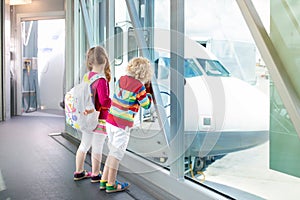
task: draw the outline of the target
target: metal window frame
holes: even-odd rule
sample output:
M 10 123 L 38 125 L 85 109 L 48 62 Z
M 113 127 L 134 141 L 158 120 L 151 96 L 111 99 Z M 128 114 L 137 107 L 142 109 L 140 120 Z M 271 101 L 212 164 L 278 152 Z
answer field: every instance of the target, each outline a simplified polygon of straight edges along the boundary
M 144 38 L 141 24 L 138 18 L 137 10 L 135 6 L 134 1 L 128 0 L 126 0 L 126 3 L 127 7 L 132 23 L 135 28 L 135 34 L 137 39 L 138 45 L 138 46 L 141 50 L 142 55 L 147 58 L 151 60 L 151 55 L 148 49 L 146 42 Z M 161 108 L 163 108 L 163 104 L 161 96 L 159 90 L 157 82 L 155 77 L 153 76 L 152 81 L 151 79 L 153 92 L 156 99 L 156 104 L 162 106 L 156 106 L 156 109 L 158 113 L 160 126 L 163 128 L 163 131 L 165 135 L 165 138 L 167 138 L 167 144 L 169 144 L 170 138 L 170 126 L 167 120 L 163 120 L 163 119 L 167 119 L 167 116 L 164 109 Z
M 172 0 L 170 3 L 170 13 L 171 45 L 171 63 L 170 86 L 171 95 L 170 102 L 171 115 L 170 122 L 170 133 L 172 140 L 170 144 L 171 152 L 171 162 L 170 169 L 171 175 L 179 180 L 184 180 L 184 151 L 185 153 L 184 144 L 185 139 L 184 134 L 184 69 L 184 37 L 185 29 L 184 16 L 184 1 L 178 0 Z
M 1 28 L 0 35 L 0 44 L 1 42 L 0 49 L 0 98 L 0 121 L 3 121 L 4 119 L 4 112 L 5 106 L 3 102 L 4 98 L 3 91 L 4 91 L 3 82 L 3 73 L 5 65 L 4 64 L 3 60 L 4 57 L 2 52 L 4 45 L 4 41 L 2 33 L 4 33 L 4 29 L 5 30 L 3 22 L 4 22 L 5 9 L 4 1 L 1 1 L 0 8 L 1 11 L 0 16 L 0 30 Z

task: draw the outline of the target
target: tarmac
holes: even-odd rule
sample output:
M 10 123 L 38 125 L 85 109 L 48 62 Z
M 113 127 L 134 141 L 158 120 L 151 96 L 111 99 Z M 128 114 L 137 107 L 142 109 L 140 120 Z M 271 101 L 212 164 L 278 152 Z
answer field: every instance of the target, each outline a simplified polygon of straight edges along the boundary
M 259 146 L 246 150 L 229 154 L 209 165 L 204 173 L 207 181 L 217 183 L 225 186 L 225 192 L 228 192 L 228 187 L 233 188 L 255 195 L 257 197 L 252 199 L 284 200 L 282 199 L 293 200 L 300 200 L 300 178 L 295 177 L 270 169 L 269 168 L 269 142 L 268 142 Z M 222 186 L 218 188 L 222 191 Z

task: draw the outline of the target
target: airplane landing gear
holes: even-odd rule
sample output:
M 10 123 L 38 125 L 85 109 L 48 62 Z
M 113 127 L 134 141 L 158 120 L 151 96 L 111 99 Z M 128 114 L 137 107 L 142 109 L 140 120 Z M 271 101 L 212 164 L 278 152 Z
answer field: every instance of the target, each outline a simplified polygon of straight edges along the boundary
M 205 168 L 206 164 L 206 159 L 204 156 L 203 158 L 199 157 L 195 157 L 194 162 L 193 170 L 196 174 L 198 172 L 196 171 L 201 171 Z
M 190 173 L 193 177 L 195 173 L 196 175 L 198 171 L 199 172 L 203 171 L 203 170 L 206 166 L 206 157 L 194 157 L 188 156 L 190 157 L 186 157 L 185 165 L 186 173 Z

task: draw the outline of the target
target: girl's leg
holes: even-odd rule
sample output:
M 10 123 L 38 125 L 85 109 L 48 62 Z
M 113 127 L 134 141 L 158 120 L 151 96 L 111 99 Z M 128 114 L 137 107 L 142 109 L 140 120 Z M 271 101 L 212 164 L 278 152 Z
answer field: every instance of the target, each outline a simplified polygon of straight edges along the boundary
M 101 180 L 106 181 L 108 180 L 108 176 L 109 168 L 107 163 L 109 158 L 107 157 L 104 167 Z
M 86 153 L 83 152 L 78 149 L 76 155 L 76 173 L 79 173 L 83 171 L 84 169 L 84 167 L 83 167 L 86 156 Z
M 96 176 L 99 175 L 101 163 L 102 155 L 103 146 L 106 138 L 106 135 L 99 133 L 95 133 L 97 134 L 93 134 L 92 149 L 92 176 Z
M 92 137 L 93 135 L 88 133 L 82 132 L 82 137 L 80 145 L 76 153 L 76 173 L 79 173 L 83 171 L 84 169 L 84 163 L 86 156 L 87 151 L 88 151 L 91 146 L 92 142 Z

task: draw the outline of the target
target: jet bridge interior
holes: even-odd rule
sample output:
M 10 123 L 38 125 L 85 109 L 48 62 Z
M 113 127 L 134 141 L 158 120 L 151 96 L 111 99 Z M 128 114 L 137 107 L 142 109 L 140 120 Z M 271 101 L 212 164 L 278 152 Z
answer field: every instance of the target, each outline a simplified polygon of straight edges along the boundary
M 126 154 L 121 163 L 121 168 L 125 175 L 130 176 L 139 183 L 148 183 L 151 189 L 170 194 L 161 196 L 161 198 L 190 199 L 200 196 L 204 199 L 234 199 L 247 198 L 252 199 L 258 197 L 239 189 L 223 185 L 211 180 L 206 181 L 205 171 L 209 165 L 230 153 L 242 152 L 270 142 L 270 164 L 271 168 L 299 178 L 299 173 L 294 170 L 299 164 L 299 159 L 294 162 L 287 161 L 299 152 L 300 142 L 299 87 L 287 65 L 292 65 L 290 60 L 284 57 L 284 52 L 278 50 L 278 45 L 274 40 L 281 37 L 276 34 L 269 36 L 252 1 L 237 0 L 232 3 L 240 11 L 258 49 L 272 78 L 270 85 L 270 96 L 263 94 L 251 85 L 233 76 L 228 67 L 208 49 L 186 35 L 185 7 L 186 1 L 173 0 L 166 3 L 170 12 L 168 29 L 156 28 L 154 18 L 157 6 L 163 2 L 152 0 L 65 0 L 45 1 L 33 0 L 31 4 L 21 5 L 9 5 L 6 1 L 1 4 L 2 15 L 1 26 L 4 31 L 0 33 L 2 44 L 0 61 L 2 66 L 1 75 L 0 121 L 4 121 L 15 116 L 24 114 L 24 99 L 29 113 L 40 109 L 38 88 L 25 90 L 20 81 L 28 80 L 26 87 L 30 88 L 30 80 L 37 84 L 37 80 L 28 75 L 34 76 L 38 69 L 27 66 L 29 61 L 35 62 L 38 53 L 27 51 L 22 42 L 22 27 L 28 32 L 28 25 L 36 20 L 53 19 L 65 19 L 64 70 L 61 78 L 63 95 L 76 84 L 80 82 L 85 72 L 84 64 L 86 49 L 99 44 L 105 47 L 110 58 L 112 77 L 109 88 L 114 92 L 114 84 L 119 77 L 124 74 L 127 63 L 132 58 L 138 56 L 146 57 L 151 61 L 154 73 L 150 85 L 150 92 L 154 98 L 150 110 L 141 109 L 135 119 L 135 124 L 131 131 L 130 139 Z M 81 133 L 77 131 L 66 123 L 60 136 L 77 144 L 81 138 Z M 298 27 L 297 18 L 289 8 L 293 8 L 293 3 L 284 2 L 282 6 L 287 12 L 292 25 Z M 278 152 L 277 147 L 284 142 L 289 142 L 294 150 Z M 4 18 L 9 18 L 11 28 L 4 25 Z M 280 141 L 278 134 L 291 136 Z M 29 40 L 29 49 L 35 44 Z M 277 8 L 275 4 L 270 3 L 272 9 Z M 290 162 L 291 167 L 285 167 L 286 162 Z M 26 93 L 26 98 L 18 98 Z M 9 84 L 5 81 L 11 76 Z M 152 195 L 157 199 L 161 195 Z M 294 34 L 299 35 L 298 28 Z M 10 37 L 15 39 L 8 43 Z M 104 148 L 106 154 L 108 148 Z M 279 152 L 280 158 L 276 157 Z

